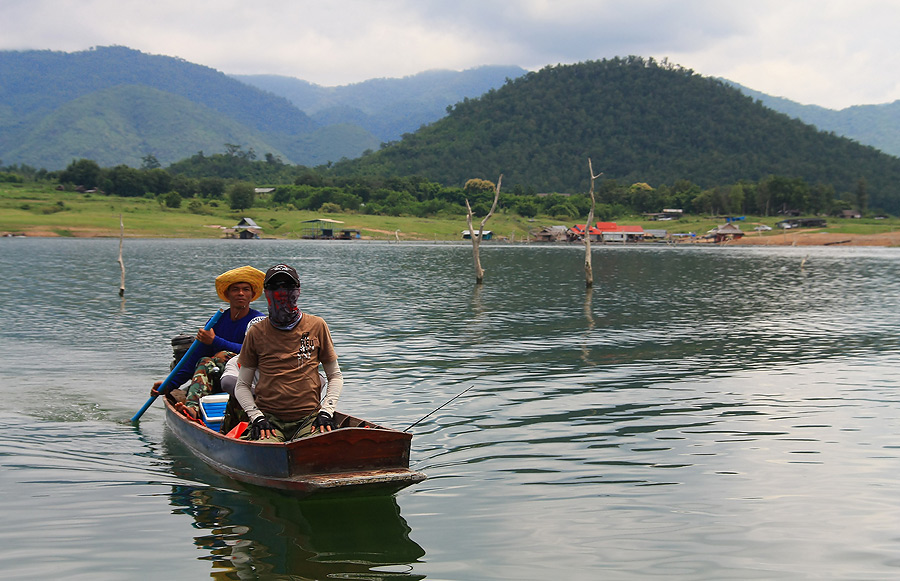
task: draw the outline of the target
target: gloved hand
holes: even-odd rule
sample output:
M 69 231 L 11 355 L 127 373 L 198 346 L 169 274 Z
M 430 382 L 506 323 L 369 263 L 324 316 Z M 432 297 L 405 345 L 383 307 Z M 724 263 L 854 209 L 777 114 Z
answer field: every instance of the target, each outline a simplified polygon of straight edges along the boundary
M 335 427 L 333 420 L 331 415 L 324 411 L 320 411 L 314 422 L 314 432 L 321 432 L 332 431 Z
M 264 416 L 261 416 L 252 422 L 251 427 L 250 440 L 257 440 L 261 437 L 268 437 L 270 434 L 273 428 Z

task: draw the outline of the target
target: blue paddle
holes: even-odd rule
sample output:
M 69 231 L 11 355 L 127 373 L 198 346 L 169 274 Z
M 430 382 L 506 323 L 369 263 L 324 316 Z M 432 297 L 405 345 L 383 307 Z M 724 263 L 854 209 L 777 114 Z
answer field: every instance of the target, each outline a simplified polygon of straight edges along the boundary
M 192 354 L 201 342 L 195 339 L 189 348 L 161 384 L 157 390 L 161 394 L 165 394 L 173 388 L 178 386 L 168 386 L 169 382 L 178 372 L 184 363 L 189 360 Z M 131 422 L 136 422 L 152 404 L 158 396 L 153 394 L 138 412 L 131 418 Z M 222 315 L 224 311 L 220 308 L 210 319 L 204 327 L 205 331 L 211 329 L 217 322 Z

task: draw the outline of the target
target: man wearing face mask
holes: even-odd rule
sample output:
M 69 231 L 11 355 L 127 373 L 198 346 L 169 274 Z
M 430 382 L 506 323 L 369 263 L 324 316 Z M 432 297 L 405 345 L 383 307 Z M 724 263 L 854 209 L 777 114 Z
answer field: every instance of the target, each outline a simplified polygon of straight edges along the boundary
M 301 311 L 297 304 L 300 293 L 300 282 L 295 268 L 280 263 L 267 270 L 263 286 L 268 305 L 268 318 L 249 328 L 239 357 L 240 369 L 234 395 L 250 419 L 249 440 L 287 441 L 313 433 L 331 431 L 334 427 L 332 417 L 343 386 L 343 380 L 328 327 L 322 318 Z M 328 381 L 324 398 L 318 368 L 321 363 Z M 257 369 L 259 374 L 254 393 L 250 387 Z

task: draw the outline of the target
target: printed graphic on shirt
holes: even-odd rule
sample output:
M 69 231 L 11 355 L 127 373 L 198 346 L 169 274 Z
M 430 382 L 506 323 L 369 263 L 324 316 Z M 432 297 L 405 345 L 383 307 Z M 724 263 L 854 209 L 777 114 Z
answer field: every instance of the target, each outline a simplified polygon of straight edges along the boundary
M 310 360 L 315 349 L 315 344 L 314 340 L 311 340 L 309 336 L 309 332 L 304 332 L 301 337 L 299 350 L 297 354 L 298 360 L 298 364 L 302 365 L 304 360 Z

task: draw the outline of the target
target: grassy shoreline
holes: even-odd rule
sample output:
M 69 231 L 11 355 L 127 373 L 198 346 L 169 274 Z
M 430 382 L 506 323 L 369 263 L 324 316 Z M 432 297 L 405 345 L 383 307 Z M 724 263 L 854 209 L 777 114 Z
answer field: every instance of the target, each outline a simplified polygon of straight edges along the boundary
M 242 217 L 253 218 L 263 229 L 263 238 L 299 239 L 303 221 L 324 217 L 342 221 L 342 228 L 360 229 L 364 239 L 376 240 L 443 241 L 461 240 L 461 231 L 467 229 L 465 216 L 430 218 L 398 217 L 343 213 L 326 214 L 266 207 L 266 200 L 260 200 L 259 205 L 242 212 L 229 210 L 226 200 L 203 204 L 202 213 L 189 213 L 186 203 L 179 209 L 167 208 L 153 199 L 120 197 L 60 191 L 34 184 L 0 184 L 0 236 L 17 235 L 51 237 L 119 237 L 121 215 L 126 238 L 184 238 L 211 239 L 224 237 L 223 229 L 236 225 Z M 900 246 L 900 220 L 892 218 L 882 220 L 830 218 L 826 229 L 756 232 L 752 229 L 758 224 L 773 226 L 781 217 L 748 217 L 740 224 L 747 236 L 727 244 L 800 245 L 821 245 L 828 244 Z M 488 221 L 485 228 L 493 231 L 497 239 L 523 242 L 544 226 L 584 223 L 584 219 L 561 219 L 545 216 L 527 219 L 500 211 Z M 618 219 L 617 223 L 639 225 L 647 229 L 664 229 L 671 233 L 695 232 L 698 236 L 725 222 L 723 218 L 689 216 L 677 221 L 650 222 L 637 215 Z M 475 228 L 480 222 L 481 217 L 476 217 Z

